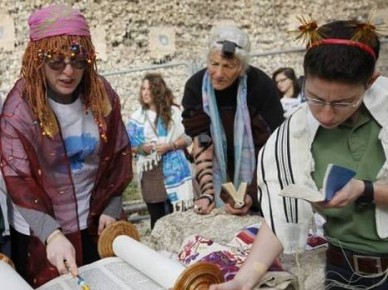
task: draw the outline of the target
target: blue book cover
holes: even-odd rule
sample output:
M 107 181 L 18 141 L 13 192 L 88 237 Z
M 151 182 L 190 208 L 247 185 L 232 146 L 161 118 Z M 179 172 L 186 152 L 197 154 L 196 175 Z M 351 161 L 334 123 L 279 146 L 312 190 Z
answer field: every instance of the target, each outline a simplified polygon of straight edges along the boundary
M 333 164 L 329 164 L 327 168 L 325 176 L 323 182 L 323 191 L 325 194 L 325 201 L 330 201 L 333 197 L 337 191 L 338 191 L 348 183 L 356 174 L 356 172 L 350 169 L 337 165 Z

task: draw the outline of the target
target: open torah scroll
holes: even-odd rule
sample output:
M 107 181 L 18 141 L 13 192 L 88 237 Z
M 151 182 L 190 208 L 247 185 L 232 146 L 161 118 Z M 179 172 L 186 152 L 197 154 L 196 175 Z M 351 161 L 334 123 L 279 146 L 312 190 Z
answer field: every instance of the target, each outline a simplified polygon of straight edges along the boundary
M 216 265 L 205 262 L 199 262 L 188 267 L 183 266 L 177 260 L 173 260 L 165 256 L 142 244 L 126 234 L 135 230 L 138 236 L 136 228 L 128 222 L 119 221 L 106 228 L 100 237 L 98 250 L 102 259 L 88 265 L 85 265 L 79 268 L 79 274 L 86 282 L 91 290 L 152 290 L 184 290 L 197 290 L 206 289 L 212 284 L 220 283 L 224 281 L 223 275 L 220 269 Z M 0 279 L 2 288 L 16 290 L 28 290 L 32 289 L 14 269 L 8 264 L 0 259 Z M 40 290 L 68 290 L 81 289 L 76 280 L 69 273 L 58 277 L 37 288 Z M 116 228 L 126 228 L 123 235 L 120 231 L 110 230 Z M 111 248 L 115 257 L 108 257 Z
M 151 258 L 148 251 L 143 257 L 144 248 L 139 249 L 137 244 L 133 244 L 134 239 L 124 236 L 119 236 L 115 242 L 114 249 L 124 254 L 121 258 L 119 253 L 116 257 L 107 257 L 88 265 L 83 266 L 79 268 L 80 275 L 87 283 L 92 290 L 123 289 L 134 290 L 147 289 L 164 290 L 169 288 L 165 286 L 174 278 L 170 273 L 176 273 L 179 265 L 174 265 L 174 261 L 169 262 L 162 274 L 159 271 L 159 281 L 154 281 L 152 277 L 149 277 L 149 271 L 156 270 L 160 262 L 159 255 Z M 42 290 L 48 290 L 61 289 L 65 290 L 80 289 L 75 280 L 70 274 L 55 278 L 37 289 Z M 130 263 L 133 261 L 145 271 L 145 274 Z M 147 269 L 147 264 L 157 265 L 155 266 Z M 167 270 L 170 266 L 173 268 L 171 272 Z M 130 239 L 128 244 L 127 238 Z
M 199 263 L 192 265 L 194 267 L 185 267 L 177 261 L 169 258 L 142 244 L 135 239 L 125 234 L 120 233 L 121 228 L 133 227 L 136 230 L 134 226 L 127 222 L 119 221 L 106 228 L 100 237 L 98 250 L 102 259 L 91 264 L 79 268 L 80 275 L 85 280 L 92 290 L 122 289 L 135 290 L 160 290 L 164 289 L 183 290 L 181 289 L 191 290 L 208 289 L 203 287 L 207 285 L 219 283 L 223 281 L 223 276 L 221 270 L 215 265 L 208 263 Z M 76 282 L 70 275 L 64 275 L 53 280 L 38 288 L 41 290 L 53 290 L 61 289 L 65 290 L 78 289 Z M 131 228 L 128 230 L 124 228 L 124 233 L 132 232 Z M 116 255 L 116 257 L 107 257 L 112 254 Z M 112 249 L 113 253 L 109 253 Z M 114 229 L 119 228 L 119 231 Z

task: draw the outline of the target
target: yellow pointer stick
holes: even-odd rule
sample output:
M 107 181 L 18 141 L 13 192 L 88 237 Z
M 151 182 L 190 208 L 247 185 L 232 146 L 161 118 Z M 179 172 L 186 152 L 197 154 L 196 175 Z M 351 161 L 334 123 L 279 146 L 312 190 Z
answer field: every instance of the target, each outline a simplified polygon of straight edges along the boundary
M 77 283 L 81 288 L 83 290 L 90 290 L 90 288 L 85 281 L 80 275 L 74 275 L 74 273 L 70 271 L 70 268 L 68 264 L 67 260 L 64 260 L 64 265 L 65 263 L 66 268 L 71 274 L 73 277 L 77 279 Z

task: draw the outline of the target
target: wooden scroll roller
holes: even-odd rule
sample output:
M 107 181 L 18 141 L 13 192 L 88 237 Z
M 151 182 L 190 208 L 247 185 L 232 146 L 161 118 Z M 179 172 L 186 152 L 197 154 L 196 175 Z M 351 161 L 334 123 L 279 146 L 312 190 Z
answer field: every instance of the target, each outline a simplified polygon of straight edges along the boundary
M 135 226 L 128 222 L 123 221 L 119 221 L 112 224 L 105 229 L 101 235 L 98 242 L 98 250 L 101 257 L 117 256 L 153 280 L 160 285 L 167 289 L 180 290 L 207 290 L 210 285 L 220 283 L 224 281 L 223 275 L 220 269 L 217 265 L 207 262 L 198 262 L 188 267 L 184 266 L 177 261 L 168 258 L 139 242 L 139 234 Z
M 104 229 L 99 238 L 98 243 L 98 252 L 101 258 L 116 256 L 113 250 L 113 242 L 116 237 L 121 235 L 128 236 L 137 241 L 139 241 L 140 237 L 139 233 L 137 229 L 134 225 L 129 222 L 120 220 L 113 223 L 111 225 Z
M 11 267 L 15 269 L 15 266 L 11 259 L 9 257 L 2 253 L 0 253 L 0 261 L 2 261 L 10 265 Z
M 34 289 L 16 272 L 14 264 L 11 259 L 7 256 L 1 253 L 0 254 L 0 281 L 1 289 L 23 290 Z M 15 284 L 14 281 L 18 281 Z

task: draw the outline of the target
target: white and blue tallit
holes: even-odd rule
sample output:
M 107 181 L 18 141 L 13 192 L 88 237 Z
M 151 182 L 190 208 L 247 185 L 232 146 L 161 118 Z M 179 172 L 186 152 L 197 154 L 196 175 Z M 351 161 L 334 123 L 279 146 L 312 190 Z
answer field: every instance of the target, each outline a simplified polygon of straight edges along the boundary
M 312 116 L 307 103 L 304 103 L 273 133 L 259 153 L 257 174 L 258 188 L 258 193 L 265 219 L 283 245 L 285 253 L 293 253 L 303 251 L 305 246 L 309 227 L 313 214 L 311 204 L 304 200 L 279 196 L 279 193 L 290 184 L 296 184 L 316 191 L 318 190 L 311 176 L 314 166 L 314 162 L 311 152 L 311 147 L 319 125 L 318 121 Z M 388 178 L 388 79 L 380 76 L 365 94 L 363 102 L 371 114 L 382 127 L 379 136 L 385 154 L 386 160 L 376 178 L 376 182 L 387 184 Z M 382 239 L 388 237 L 388 208 L 376 206 L 376 227 L 378 235 Z
M 241 182 L 245 182 L 249 184 L 252 180 L 255 168 L 255 150 L 252 135 L 251 124 L 249 112 L 247 105 L 247 76 L 245 74 L 239 78 L 239 84 L 237 94 L 237 105 L 234 123 L 234 157 L 235 173 L 233 177 L 233 183 L 235 188 L 239 188 Z M 214 148 L 213 163 L 213 183 L 216 193 L 215 198 L 216 206 L 219 207 L 223 206 L 223 203 L 219 196 L 222 184 L 229 181 L 227 174 L 227 145 L 225 133 L 218 111 L 215 94 L 208 71 L 203 76 L 202 89 L 202 94 L 203 108 L 211 120 L 210 129 Z
M 194 198 L 191 167 L 185 156 L 184 150 L 175 150 L 166 153 L 160 157 L 155 150 L 150 155 L 137 155 L 136 169 L 139 182 L 141 181 L 143 172 L 150 170 L 162 160 L 162 168 L 164 179 L 164 185 L 169 199 L 173 206 L 174 210 L 184 210 L 192 207 Z M 174 142 L 184 134 L 184 128 L 181 122 L 181 112 L 178 107 L 172 105 L 172 118 L 168 130 L 159 117 L 156 128 L 158 140 L 154 140 L 159 143 L 167 143 Z M 147 122 L 146 111 L 142 108 L 138 108 L 131 116 L 127 126 L 127 130 L 132 147 L 136 147 L 151 140 L 145 140 L 145 123 Z

